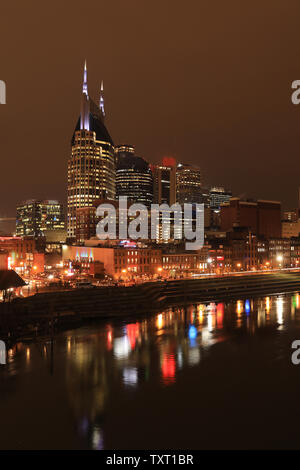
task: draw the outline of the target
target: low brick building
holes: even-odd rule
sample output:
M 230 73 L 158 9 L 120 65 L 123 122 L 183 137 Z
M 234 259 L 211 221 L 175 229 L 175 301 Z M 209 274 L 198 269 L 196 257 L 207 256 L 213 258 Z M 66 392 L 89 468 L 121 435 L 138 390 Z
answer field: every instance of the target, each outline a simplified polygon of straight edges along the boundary
M 103 247 L 70 246 L 64 245 L 62 253 L 64 262 L 69 261 L 79 263 L 84 263 L 98 261 L 102 261 L 106 273 L 116 278 L 122 276 L 149 275 L 153 275 L 158 273 L 162 263 L 161 249 L 145 248 L 140 248 L 131 243 L 131 246 Z

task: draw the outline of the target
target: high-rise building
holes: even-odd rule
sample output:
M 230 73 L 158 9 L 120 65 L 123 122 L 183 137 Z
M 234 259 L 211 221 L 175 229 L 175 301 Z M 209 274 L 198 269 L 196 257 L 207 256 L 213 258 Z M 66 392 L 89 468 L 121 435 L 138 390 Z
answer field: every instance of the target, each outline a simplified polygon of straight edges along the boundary
M 210 203 L 210 190 L 206 187 L 202 186 L 201 191 L 201 203 L 203 203 L 206 209 L 207 208 L 211 208 Z
M 235 227 L 247 227 L 250 231 L 258 236 L 263 236 L 267 238 L 281 238 L 281 203 L 276 201 L 265 201 L 261 200 L 255 201 L 243 201 L 238 198 L 231 198 L 230 201 L 221 205 L 221 231 L 227 231 L 231 230 Z
M 16 227 L 16 235 L 22 237 L 27 236 L 38 237 L 50 231 L 60 231 L 65 228 L 65 224 L 63 210 L 63 205 L 56 200 L 37 200 L 33 199 L 22 202 L 17 208 Z
M 127 144 L 122 144 L 115 147 L 116 163 L 117 165 L 120 158 L 121 159 L 122 157 L 131 156 L 135 154 L 135 147 Z
M 76 225 L 76 208 L 92 206 L 95 200 L 100 198 L 104 191 L 109 199 L 115 199 L 115 165 L 114 144 L 104 124 L 105 113 L 104 106 L 103 83 L 101 83 L 99 106 L 88 95 L 87 68 L 85 62 L 81 102 L 81 113 L 76 126 L 72 139 L 72 151 L 68 163 L 68 237 L 75 237 Z
M 201 178 L 201 172 L 199 167 L 186 164 L 178 164 L 177 168 L 176 177 L 176 196 L 177 202 L 181 204 L 188 203 L 202 203 Z
M 90 206 L 86 207 L 81 207 L 76 210 L 76 228 L 75 233 L 76 243 L 83 243 L 84 241 L 96 236 L 96 206 Z
M 141 203 L 148 207 L 150 207 L 153 200 L 153 175 L 148 163 L 143 158 L 136 156 L 130 151 L 117 151 L 118 156 L 117 160 L 116 183 L 116 193 L 117 197 L 123 196 L 127 196 L 128 200 L 135 203 Z M 122 148 L 125 146 L 119 146 Z
M 98 222 L 107 217 L 109 218 L 110 227 L 116 227 L 115 233 L 107 230 L 106 235 L 108 240 L 118 239 L 120 232 L 124 233 L 125 230 L 127 234 L 127 223 L 129 223 L 136 218 L 134 215 L 129 215 L 126 208 L 130 206 L 130 201 L 127 201 L 127 206 L 120 208 L 118 202 L 114 200 L 109 200 L 105 199 L 101 199 L 95 200 L 92 207 L 88 207 L 78 208 L 76 211 L 76 243 L 82 244 L 91 239 L 96 238 L 97 242 L 100 243 L 100 241 L 97 237 L 96 231 Z M 96 215 L 98 206 L 106 204 L 115 208 L 115 215 L 106 213 L 102 216 Z
M 297 222 L 299 219 L 299 215 L 298 210 L 294 209 L 296 210 L 292 210 L 284 211 L 283 214 L 282 220 L 286 222 Z
M 232 192 L 227 190 L 224 189 L 226 188 L 220 187 L 212 187 L 209 192 L 210 206 L 213 209 L 220 209 L 221 204 L 229 201 L 232 196 Z
M 160 204 L 164 203 L 170 205 L 174 204 L 176 201 L 176 160 L 171 157 L 164 157 L 162 160 L 162 164 L 158 165 L 153 165 L 152 169 L 154 180 L 154 202 Z

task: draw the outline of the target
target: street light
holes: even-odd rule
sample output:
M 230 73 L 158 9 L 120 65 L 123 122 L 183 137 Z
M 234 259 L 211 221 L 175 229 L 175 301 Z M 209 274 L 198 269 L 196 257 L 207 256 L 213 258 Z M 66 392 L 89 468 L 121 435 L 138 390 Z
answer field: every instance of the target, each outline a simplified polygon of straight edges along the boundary
M 213 260 L 212 258 L 208 258 L 207 261 L 209 268 L 209 274 L 211 274 L 211 271 Z
M 277 255 L 276 259 L 279 264 L 279 268 L 281 268 L 282 265 L 281 264 L 283 260 L 283 256 L 280 254 L 278 255 Z

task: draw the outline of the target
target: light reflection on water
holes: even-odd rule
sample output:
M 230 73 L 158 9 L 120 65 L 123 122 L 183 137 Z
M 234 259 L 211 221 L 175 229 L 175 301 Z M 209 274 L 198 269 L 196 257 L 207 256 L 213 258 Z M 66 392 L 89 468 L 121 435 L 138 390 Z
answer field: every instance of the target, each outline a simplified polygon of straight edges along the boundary
M 180 380 L 184 380 L 186 371 L 194 367 L 196 373 L 201 364 L 210 354 L 211 347 L 217 343 L 230 342 L 240 332 L 246 335 L 254 335 L 261 329 L 271 328 L 275 331 L 283 331 L 290 324 L 300 319 L 300 295 L 266 297 L 261 299 L 246 299 L 226 304 L 221 302 L 217 303 L 191 305 L 187 307 L 168 309 L 153 316 L 125 324 L 112 322 L 59 334 L 52 345 L 49 339 L 39 343 L 19 343 L 8 351 L 8 365 L 0 370 L 0 377 L 7 385 L 17 376 L 21 384 L 19 388 L 12 391 L 16 401 L 22 399 L 22 387 L 30 387 L 30 377 L 34 378 L 38 373 L 45 377 L 45 386 L 49 395 L 47 399 L 51 402 L 52 388 L 60 387 L 67 402 L 57 404 L 63 409 L 69 409 L 76 424 L 72 427 L 82 448 L 101 449 L 105 448 L 105 427 L 112 414 L 116 421 L 118 401 L 130 394 L 130 399 L 134 399 L 134 394 L 143 387 L 146 398 L 148 393 L 146 386 L 150 386 L 159 395 L 159 390 L 169 391 Z M 0 411 L 5 408 L 5 398 L 2 389 L 0 393 L 1 400 Z M 35 448 L 35 435 L 30 442 Z M 14 408 L 12 400 L 10 411 Z

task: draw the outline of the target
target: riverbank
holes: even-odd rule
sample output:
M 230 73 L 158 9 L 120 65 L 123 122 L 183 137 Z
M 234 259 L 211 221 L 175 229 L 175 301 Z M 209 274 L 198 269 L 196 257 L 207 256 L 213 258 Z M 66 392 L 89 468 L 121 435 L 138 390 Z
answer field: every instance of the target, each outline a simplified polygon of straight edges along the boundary
M 131 316 L 143 315 L 175 306 L 182 306 L 199 302 L 204 303 L 225 301 L 285 293 L 296 292 L 300 289 L 300 272 L 279 271 L 260 274 L 245 274 L 237 276 L 226 276 L 156 282 L 152 282 L 130 287 L 97 287 L 90 289 L 82 289 L 44 293 L 39 293 L 33 296 L 21 299 L 16 299 L 8 304 L 0 304 L 0 329 L 2 338 L 9 337 L 44 334 L 51 335 L 56 330 L 62 328 L 72 328 L 93 320 L 106 320 L 110 318 L 124 318 Z

